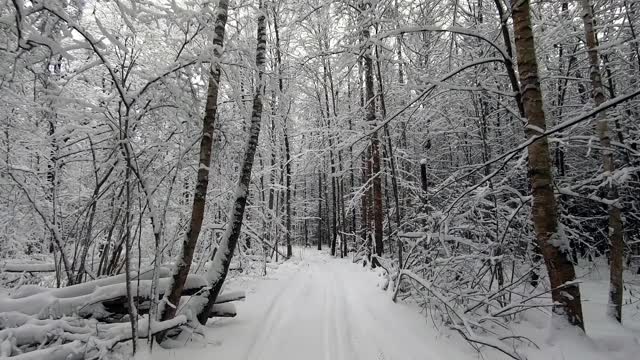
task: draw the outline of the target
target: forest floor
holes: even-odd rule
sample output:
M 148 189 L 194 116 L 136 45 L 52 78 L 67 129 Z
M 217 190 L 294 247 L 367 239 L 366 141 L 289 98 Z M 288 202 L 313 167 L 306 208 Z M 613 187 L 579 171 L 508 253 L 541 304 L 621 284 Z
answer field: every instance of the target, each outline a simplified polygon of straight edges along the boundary
M 204 337 L 193 336 L 190 344 L 178 349 L 162 349 L 156 346 L 151 354 L 142 341 L 136 360 L 197 360 L 206 359 L 245 360 L 379 360 L 502 359 L 507 357 L 492 350 L 479 354 L 458 335 L 442 327 L 436 328 L 431 320 L 409 305 L 392 302 L 389 294 L 376 285 L 382 282 L 378 274 L 353 263 L 348 259 L 336 259 L 314 249 L 297 248 L 293 259 L 282 264 L 263 278 L 235 278 L 230 289 L 247 289 L 247 300 L 237 305 L 238 317 L 209 321 Z M 537 315 L 525 317 L 516 327 L 518 333 L 522 332 L 534 340 L 541 349 L 531 344 L 517 350 L 528 359 L 630 359 L 640 351 L 639 332 L 594 318 L 590 329 L 597 336 L 593 339 L 585 336 L 550 332 L 548 317 L 538 311 Z M 602 290 L 593 288 L 598 282 L 592 282 L 584 290 Z M 585 297 L 588 303 L 589 293 Z

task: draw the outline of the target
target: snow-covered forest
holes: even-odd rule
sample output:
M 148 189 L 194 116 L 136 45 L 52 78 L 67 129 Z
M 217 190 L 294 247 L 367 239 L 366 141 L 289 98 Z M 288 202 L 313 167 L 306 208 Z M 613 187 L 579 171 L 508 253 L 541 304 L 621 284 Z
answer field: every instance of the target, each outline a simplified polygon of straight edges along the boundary
M 223 358 L 228 359 L 633 359 L 640 349 L 640 0 L 0 0 L 0 357 L 14 360 Z

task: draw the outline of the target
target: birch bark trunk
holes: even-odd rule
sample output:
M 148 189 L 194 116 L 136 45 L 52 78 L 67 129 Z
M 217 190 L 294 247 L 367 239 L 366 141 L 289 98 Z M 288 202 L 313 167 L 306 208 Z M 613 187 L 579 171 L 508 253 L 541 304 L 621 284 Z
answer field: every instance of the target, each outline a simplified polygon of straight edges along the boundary
M 256 65 L 258 73 L 257 82 L 253 103 L 248 140 L 246 146 L 236 190 L 234 203 L 229 215 L 229 222 L 220 244 L 219 248 L 208 270 L 208 277 L 210 284 L 210 290 L 206 292 L 207 302 L 198 313 L 198 319 L 203 325 L 207 322 L 209 314 L 221 290 L 227 274 L 231 260 L 241 232 L 243 218 L 251 180 L 252 168 L 260 134 L 263 105 L 263 95 L 265 87 L 264 71 L 265 73 L 266 39 L 267 39 L 265 14 L 263 4 L 260 0 L 258 14 Z
M 554 316 L 564 318 L 571 324 L 579 327 L 584 330 L 584 322 L 582 312 L 579 287 L 575 280 L 574 264 L 570 261 L 568 245 L 558 228 L 557 207 L 553 189 L 553 179 L 548 140 L 544 137 L 528 146 L 528 172 L 533 200 L 532 215 L 536 239 L 543 256 L 551 284 Z M 512 0 L 512 15 L 514 26 L 515 42 L 523 105 L 528 122 L 525 132 L 528 138 L 538 135 L 546 129 L 545 117 L 537 64 L 534 39 L 530 15 L 530 0 Z
M 609 307 L 608 314 L 620 323 L 623 297 L 623 259 L 624 247 L 623 226 L 620 207 L 616 203 L 618 196 L 618 190 L 612 176 L 616 169 L 611 146 L 610 134 L 606 112 L 599 112 L 596 119 L 596 131 L 599 138 L 602 150 L 604 176 L 607 178 L 606 193 L 607 199 L 611 201 L 608 211 L 609 215 L 608 232 L 610 247 L 610 274 Z M 600 62 L 597 37 L 594 28 L 594 18 L 592 5 L 590 0 L 581 0 L 583 19 L 590 69 L 590 79 L 592 87 L 592 97 L 596 107 L 602 105 L 606 100 L 605 92 L 600 71 Z
M 198 176 L 193 201 L 189 229 L 183 240 L 182 249 L 176 264 L 172 278 L 172 285 L 165 299 L 166 305 L 162 313 L 162 321 L 173 318 L 176 313 L 176 307 L 179 302 L 191 264 L 203 221 L 206 204 L 207 192 L 209 178 L 212 146 L 214 133 L 214 126 L 217 110 L 217 102 L 221 72 L 220 60 L 222 55 L 229 0 L 219 0 L 213 36 L 214 53 L 210 70 L 207 97 L 203 122 L 203 132 L 200 144 Z

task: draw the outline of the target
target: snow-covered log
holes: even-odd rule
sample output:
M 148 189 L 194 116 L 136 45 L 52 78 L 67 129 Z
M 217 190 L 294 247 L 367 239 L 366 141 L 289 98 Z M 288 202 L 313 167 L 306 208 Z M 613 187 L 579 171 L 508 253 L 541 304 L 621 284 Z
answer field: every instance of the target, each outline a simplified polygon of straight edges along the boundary
M 215 305 L 210 314 L 210 317 L 234 317 L 236 314 L 235 307 L 214 307 L 219 304 L 223 304 L 235 301 L 245 300 L 245 291 L 233 291 L 235 292 L 223 293 L 216 299 Z M 108 313 L 125 316 L 127 313 L 128 302 L 126 296 L 122 296 L 115 299 L 111 299 L 102 303 Z M 189 302 L 190 296 L 201 292 L 205 287 L 198 284 L 192 287 L 188 278 L 183 290 L 180 304 L 178 308 Z M 149 306 L 150 302 L 148 297 L 137 297 L 138 305 L 137 312 L 143 314 L 149 311 Z M 164 295 L 165 288 L 159 290 L 159 299 Z
M 0 332 L 0 341 L 3 358 L 17 360 L 67 360 L 93 358 L 98 358 L 110 351 L 116 344 L 132 339 L 132 330 L 129 323 L 122 323 L 111 325 L 105 325 L 100 328 L 96 326 L 72 326 L 69 322 L 61 320 L 49 320 L 47 325 L 42 324 L 43 320 L 33 319 L 31 321 L 17 328 L 8 328 Z M 159 332 L 187 324 L 187 318 L 184 314 L 167 321 L 152 322 L 150 327 L 148 315 L 138 322 L 137 336 L 142 338 L 149 337 Z M 52 346 L 43 347 L 32 351 L 24 351 L 27 346 L 52 344 Z
M 75 285 L 59 288 L 50 288 L 33 285 L 26 285 L 21 287 L 15 292 L 11 296 L 12 299 L 19 299 L 31 296 L 39 293 L 48 292 L 53 296 L 59 298 L 64 298 L 75 297 L 92 293 L 99 287 L 103 287 L 108 285 L 124 283 L 126 278 L 125 274 L 120 274 L 118 275 L 99 279 Z M 133 280 L 151 280 L 152 276 L 152 268 L 145 268 L 140 271 L 140 276 L 136 273 L 131 274 Z M 162 267 L 160 270 L 159 278 L 164 278 L 170 276 L 171 273 L 169 268 Z
M 56 268 L 54 263 L 26 263 L 10 262 L 0 263 L 0 271 L 5 272 L 11 273 L 34 272 L 54 272 Z
M 85 359 L 87 346 L 81 341 L 77 340 L 72 342 L 64 344 L 37 350 L 9 357 L 6 359 L 21 360 L 40 360 L 44 359 L 51 360 L 81 360 Z
M 109 278 L 65 288 L 38 292 L 32 295 L 19 298 L 0 298 L 0 308 L 4 311 L 14 311 L 29 315 L 34 315 L 39 318 L 58 318 L 74 314 L 83 317 L 103 318 L 112 315 L 113 305 L 126 300 L 126 287 L 124 282 L 110 283 L 115 281 Z M 151 295 L 152 280 L 140 280 L 135 285 L 133 296 L 140 299 L 149 299 Z M 193 294 L 207 285 L 206 280 L 198 275 L 189 275 L 185 285 L 185 291 Z M 159 297 L 163 294 L 169 286 L 170 278 L 161 278 L 158 285 Z M 104 280 L 101 284 L 96 284 L 102 280 Z M 105 283 L 109 285 L 101 285 Z
M 79 334 L 88 334 L 92 332 L 91 328 L 85 327 L 75 326 L 64 320 L 51 320 L 44 324 L 34 324 L 28 323 L 16 328 L 7 328 L 0 331 L 0 339 L 4 340 L 10 338 L 15 340 L 11 342 L 16 346 L 21 346 L 31 344 L 43 344 L 54 338 L 64 337 L 65 332 L 66 333 L 78 335 Z
M 60 319 L 39 319 L 35 317 L 16 312 L 4 312 L 0 314 L 0 329 L 17 328 L 26 324 L 43 326 L 58 322 L 65 322 L 71 326 L 78 327 L 85 326 L 89 321 L 93 324 L 96 320 L 90 320 L 73 317 L 64 317 Z
M 235 317 L 237 314 L 237 312 L 234 304 L 230 303 L 225 303 L 221 304 L 217 303 L 215 304 L 214 304 L 210 312 L 208 317 L 210 318 L 215 317 Z
M 229 302 L 243 300 L 245 299 L 246 295 L 244 291 L 232 291 L 234 292 L 223 293 L 218 296 L 215 303 L 216 304 L 228 303 Z

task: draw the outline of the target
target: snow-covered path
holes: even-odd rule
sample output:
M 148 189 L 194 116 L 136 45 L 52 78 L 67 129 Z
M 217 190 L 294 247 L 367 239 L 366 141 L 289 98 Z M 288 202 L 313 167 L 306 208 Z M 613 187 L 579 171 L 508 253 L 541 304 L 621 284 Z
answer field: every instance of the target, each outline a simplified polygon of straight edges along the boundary
M 296 249 L 296 258 L 285 263 L 270 278 L 259 282 L 254 290 L 248 294 L 246 302 L 237 305 L 239 314 L 236 318 L 219 320 L 208 326 L 207 340 L 214 343 L 203 349 L 179 349 L 162 354 L 161 358 L 192 360 L 215 358 L 229 360 L 281 360 L 285 359 L 308 360 L 409 360 L 414 359 L 429 360 L 474 358 L 469 354 L 457 349 L 451 340 L 444 337 L 427 324 L 424 316 L 402 304 L 394 304 L 386 293 L 376 287 L 377 275 L 347 260 L 335 259 L 311 249 Z

